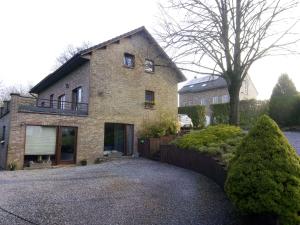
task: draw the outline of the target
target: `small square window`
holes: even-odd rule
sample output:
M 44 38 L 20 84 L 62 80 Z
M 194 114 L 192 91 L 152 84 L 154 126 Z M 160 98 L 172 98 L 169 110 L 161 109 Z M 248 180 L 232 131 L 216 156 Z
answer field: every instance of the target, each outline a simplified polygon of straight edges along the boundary
M 147 59 L 145 61 L 145 72 L 152 72 L 153 74 L 154 70 L 154 61 Z
M 129 68 L 134 68 L 135 64 L 135 59 L 134 55 L 127 53 L 125 53 L 124 56 L 124 66 L 128 67 Z

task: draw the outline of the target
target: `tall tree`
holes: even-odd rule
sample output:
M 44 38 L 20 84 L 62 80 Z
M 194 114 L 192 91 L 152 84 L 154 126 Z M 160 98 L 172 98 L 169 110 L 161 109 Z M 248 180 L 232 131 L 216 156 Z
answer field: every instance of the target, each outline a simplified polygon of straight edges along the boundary
M 21 84 L 16 84 L 7 86 L 0 82 L 0 105 L 4 104 L 3 103 L 3 101 L 8 100 L 10 99 L 10 95 L 11 93 L 15 93 L 19 94 L 23 96 L 30 96 L 29 91 L 31 89 L 32 85 L 28 84 L 27 85 Z
M 282 74 L 279 78 L 277 83 L 274 88 L 270 100 L 269 107 L 269 111 L 270 117 L 276 121 L 281 127 L 293 126 L 298 124 L 299 120 L 297 122 L 297 115 L 300 111 L 297 111 L 297 104 L 299 104 L 299 98 L 298 93 L 294 84 L 287 74 Z
M 169 3 L 161 6 L 162 14 L 162 31 L 158 33 L 164 46 L 172 55 L 172 57 L 181 69 L 200 74 L 206 74 L 214 76 L 220 76 L 226 80 L 230 97 L 230 124 L 239 124 L 239 93 L 243 81 L 254 62 L 266 56 L 273 54 L 286 54 L 288 51 L 293 52 L 289 47 L 298 41 L 292 30 L 297 21 L 290 16 L 291 11 L 297 7 L 297 0 L 169 0 Z
M 59 68 L 62 65 L 68 61 L 68 60 L 81 51 L 86 49 L 92 46 L 91 45 L 89 42 L 83 42 L 80 46 L 76 46 L 76 47 L 72 45 L 68 45 L 64 51 L 56 58 L 56 62 L 55 69 Z
M 279 78 L 277 83 L 273 90 L 271 98 L 277 96 L 292 96 L 297 94 L 298 93 L 295 86 L 293 82 L 289 77 L 288 74 L 282 74 Z

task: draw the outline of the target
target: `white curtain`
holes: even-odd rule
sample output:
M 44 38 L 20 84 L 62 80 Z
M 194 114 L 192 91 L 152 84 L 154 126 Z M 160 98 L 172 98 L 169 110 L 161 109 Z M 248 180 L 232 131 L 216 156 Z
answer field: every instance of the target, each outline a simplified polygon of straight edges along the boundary
M 56 129 L 55 127 L 35 126 L 27 126 L 26 129 L 26 138 L 25 151 L 25 155 L 53 155 L 55 154 L 56 142 Z

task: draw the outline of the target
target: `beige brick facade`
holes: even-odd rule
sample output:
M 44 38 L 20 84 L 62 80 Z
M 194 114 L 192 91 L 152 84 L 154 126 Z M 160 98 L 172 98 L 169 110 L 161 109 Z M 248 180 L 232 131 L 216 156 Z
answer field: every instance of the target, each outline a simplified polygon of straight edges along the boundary
M 134 124 L 134 153 L 137 153 L 137 138 L 144 122 L 154 119 L 159 117 L 162 112 L 167 112 L 175 118 L 177 118 L 177 84 L 179 80 L 177 75 L 175 69 L 164 66 L 155 66 L 155 73 L 148 73 L 144 71 L 144 63 L 145 59 L 150 59 L 154 61 L 156 65 L 168 65 L 167 59 L 163 57 L 159 48 L 150 42 L 148 38 L 142 33 L 138 33 L 121 39 L 114 43 L 109 44 L 103 48 L 94 50 L 89 54 L 84 57 L 89 57 L 89 62 L 80 67 L 69 75 L 54 84 L 41 93 L 40 97 L 48 100 L 51 94 L 55 94 L 55 98 L 62 94 L 70 95 L 72 89 L 78 86 L 82 86 L 86 96 L 85 100 L 88 104 L 88 116 L 82 116 L 52 115 L 50 114 L 26 112 L 20 112 L 19 106 L 23 104 L 32 104 L 33 99 L 29 98 L 24 98 L 17 95 L 12 95 L 11 101 L 10 122 L 10 128 L 8 141 L 7 164 L 12 163 L 16 163 L 18 169 L 23 168 L 25 145 L 26 127 L 28 125 L 63 126 L 72 126 L 78 128 L 76 164 L 84 159 L 88 159 L 88 163 L 93 163 L 95 159 L 103 155 L 104 145 L 104 124 L 109 122 L 113 123 Z M 145 100 L 145 90 L 150 90 L 155 92 L 155 105 L 153 109 L 146 109 L 144 104 Z M 124 53 L 129 53 L 135 55 L 135 66 L 134 69 L 123 67 L 123 59 Z M 69 83 L 67 89 L 65 83 Z

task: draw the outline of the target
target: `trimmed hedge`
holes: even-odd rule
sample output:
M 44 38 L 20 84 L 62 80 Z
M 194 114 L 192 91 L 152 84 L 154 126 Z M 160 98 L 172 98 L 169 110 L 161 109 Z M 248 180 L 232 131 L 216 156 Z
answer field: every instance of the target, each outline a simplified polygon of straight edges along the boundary
M 270 101 L 269 114 L 271 118 L 277 122 L 280 127 L 300 126 L 300 95 L 297 95 L 293 96 L 276 96 L 272 97 Z
M 204 128 L 205 126 L 206 121 L 205 112 L 205 107 L 200 105 L 196 105 L 198 106 L 193 106 L 179 107 L 178 109 L 178 113 L 181 114 L 185 114 L 189 116 L 192 120 L 193 124 L 195 128 Z
M 289 143 L 275 122 L 269 117 L 265 115 L 260 117 L 255 125 L 244 139 L 237 149 L 235 157 L 230 162 L 228 174 L 225 186 L 225 190 L 230 199 L 241 213 L 245 215 L 272 215 L 278 217 L 281 224 L 288 225 L 296 225 L 300 223 L 300 158 L 293 147 Z
M 244 129 L 250 129 L 256 121 L 258 117 L 268 112 L 268 101 L 260 101 L 252 99 L 253 100 L 246 100 L 240 101 L 240 126 Z M 212 124 L 228 124 L 229 122 L 229 103 L 225 103 L 223 104 L 219 104 L 211 105 L 212 115 Z
M 210 156 L 217 157 L 223 164 L 227 166 L 229 162 L 234 155 L 236 147 L 239 145 L 242 139 L 245 135 L 239 127 L 232 126 L 226 125 L 218 125 L 214 126 L 210 126 L 202 130 L 198 131 L 193 131 L 190 133 L 178 138 L 171 143 L 175 144 L 178 147 L 182 149 L 190 149 L 194 150 L 198 152 L 204 153 Z

